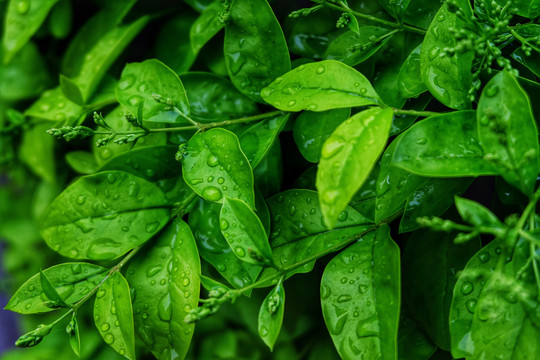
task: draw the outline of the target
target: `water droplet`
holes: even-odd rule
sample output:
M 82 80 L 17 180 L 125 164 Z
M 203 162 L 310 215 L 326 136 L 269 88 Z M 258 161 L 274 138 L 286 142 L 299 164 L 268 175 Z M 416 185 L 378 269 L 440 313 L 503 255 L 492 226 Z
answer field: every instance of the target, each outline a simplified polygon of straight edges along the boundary
M 344 284 L 346 283 L 348 279 L 346 278 L 348 277 L 344 277 L 341 279 L 341 283 Z
M 487 86 L 486 87 L 483 92 L 487 97 L 493 97 L 497 94 L 499 89 L 497 85 L 493 83 L 494 84 L 490 84 Z
M 77 263 L 73 265 L 72 266 L 72 270 L 73 274 L 80 274 L 82 272 L 82 268 L 81 264 Z
M 214 179 L 214 177 L 212 176 L 208 176 L 207 178 L 207 182 L 212 182 Z
M 296 82 L 295 82 L 285 85 L 281 91 L 283 93 L 287 95 L 294 95 L 299 92 L 302 88 L 301 84 Z
M 147 83 L 143 83 L 139 85 L 138 90 L 138 91 L 142 93 L 146 92 L 148 88 L 148 84 Z
M 156 231 L 159 227 L 159 222 L 155 221 L 154 222 L 148 223 L 146 226 L 146 230 L 148 233 L 152 233 Z
M 191 185 L 195 185 L 199 184 L 203 182 L 203 179 L 201 178 L 197 178 L 190 181 L 190 183 Z
M 469 295 L 474 289 L 474 287 L 472 283 L 470 282 L 466 282 L 462 285 L 461 289 L 461 293 L 462 291 L 463 295 Z
M 477 301 L 474 299 L 470 299 L 466 301 L 466 307 L 471 314 L 473 314 L 474 313 L 476 309 Z
M 29 284 L 28 291 L 34 291 L 35 289 L 35 285 L 31 284 L 30 286 Z
M 172 317 L 172 313 L 171 298 L 169 293 L 166 293 L 161 299 L 158 304 L 158 314 L 159 318 L 163 321 L 170 321 Z
M 433 26 L 431 29 L 431 31 L 436 41 L 439 37 L 439 27 L 437 26 Z
M 118 88 L 121 90 L 126 90 L 130 88 L 135 83 L 136 79 L 134 75 L 130 74 L 123 76 L 118 84 Z
M 417 144 L 422 145 L 426 144 L 427 143 L 427 139 L 423 137 L 422 138 L 418 138 L 416 141 Z
M 442 13 L 437 16 L 437 21 L 441 22 L 445 20 L 445 15 Z
M 480 123 L 480 125 L 485 126 L 489 125 L 489 121 L 490 122 L 488 117 L 486 116 L 482 116 L 479 121 Z
M 103 289 L 99 289 L 96 294 L 97 299 L 98 298 L 102 298 L 106 293 L 107 292 Z
M 220 191 L 217 187 L 211 186 L 207 186 L 202 192 L 202 196 L 205 200 L 210 201 L 219 201 L 222 197 L 223 196 L 221 190 Z
M 327 159 L 328 159 L 334 156 L 340 152 L 344 146 L 345 144 L 345 140 L 340 137 L 336 135 L 329 137 L 324 144 L 321 153 L 322 158 Z
M 234 249 L 236 255 L 240 257 L 244 257 L 245 256 L 245 252 L 244 248 L 243 248 L 239 246 L 235 248 L 235 251 Z
M 323 74 L 325 71 L 325 69 L 323 65 L 321 65 L 317 67 L 316 72 L 318 74 Z
M 215 166 L 219 165 L 219 160 L 216 156 L 212 155 L 208 157 L 207 161 L 207 165 L 211 167 L 217 167 Z
M 279 77 L 274 80 L 274 84 L 279 84 L 281 83 L 283 79 L 282 77 Z
M 87 251 L 87 257 L 93 260 L 107 260 L 115 258 L 120 255 L 118 253 L 121 243 L 109 238 L 100 238 L 93 241 Z
M 361 88 L 360 91 L 361 94 L 366 94 L 367 92 L 367 88 Z
M 297 209 L 295 205 L 291 203 L 289 206 L 289 210 L 288 208 L 289 214 L 290 216 L 294 216 L 296 214 L 297 210 Z
M 347 220 L 348 216 L 348 212 L 347 211 L 342 211 L 339 215 L 338 217 L 338 221 L 343 222 Z
M 221 219 L 220 222 L 220 226 L 221 230 L 226 230 L 229 226 L 229 224 L 227 220 L 223 219 Z
M 321 288 L 321 298 L 324 299 L 328 298 L 331 294 L 331 291 L 329 287 L 325 285 L 322 285 Z
M 265 98 L 271 96 L 272 92 L 273 94 L 273 89 L 272 89 L 268 87 L 267 87 L 261 90 L 261 97 Z
M 488 262 L 490 258 L 490 254 L 488 252 L 484 251 L 485 252 L 481 252 L 478 256 L 480 262 L 482 263 L 486 263 Z
M 362 284 L 358 286 L 358 289 L 359 293 L 363 294 L 367 293 L 367 292 L 369 289 L 370 288 L 366 285 Z
M 138 106 L 142 99 L 142 97 L 138 95 L 134 95 L 130 97 L 129 97 L 127 101 L 129 105 L 134 106 Z
M 224 182 L 224 178 L 223 177 L 219 177 L 217 180 L 218 184 L 223 184 Z
M 79 205 L 83 205 L 85 203 L 86 197 L 83 195 L 79 195 L 76 200 L 76 203 Z
M 116 176 L 114 174 L 110 173 L 108 173 L 106 177 L 107 178 L 107 182 L 110 184 L 114 184 L 114 183 L 116 180 Z
M 22 15 L 22 14 L 26 14 L 29 11 L 30 7 L 30 2 L 26 0 L 21 0 L 17 2 L 17 12 Z
M 107 323 L 103 323 L 100 328 L 103 331 L 108 331 L 110 329 L 110 325 Z
M 291 100 L 286 104 L 290 107 L 291 107 L 295 105 L 296 103 L 296 101 L 295 100 Z
M 428 57 L 430 60 L 434 60 L 439 54 L 440 52 L 440 48 L 436 46 L 433 46 L 428 53 Z
M 308 105 L 307 109 L 311 111 L 315 111 L 318 107 L 317 104 L 311 104 L 309 105 Z
M 259 333 L 261 337 L 266 337 L 268 334 L 268 329 L 264 326 L 263 326 L 259 329 Z
M 162 266 L 160 265 L 156 265 L 158 266 L 152 266 L 147 268 L 146 273 L 148 277 L 151 277 L 155 275 L 161 271 L 162 270 Z
M 111 345 L 110 344 L 114 343 L 115 339 L 113 335 L 109 333 L 108 333 L 104 336 L 104 340 L 107 344 Z
M 305 64 L 303 64 L 301 65 L 296 68 L 298 70 L 296 71 L 301 71 L 305 69 L 306 65 L 305 67 Z

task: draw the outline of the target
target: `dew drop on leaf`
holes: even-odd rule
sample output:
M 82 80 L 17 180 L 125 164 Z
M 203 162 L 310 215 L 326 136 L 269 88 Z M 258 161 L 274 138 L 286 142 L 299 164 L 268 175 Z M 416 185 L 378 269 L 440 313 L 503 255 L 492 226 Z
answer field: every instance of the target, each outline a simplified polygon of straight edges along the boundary
M 107 344 L 111 345 L 110 344 L 114 343 L 115 339 L 113 335 L 109 333 L 104 336 L 104 340 Z
M 27 13 L 29 11 L 30 7 L 30 2 L 27 0 L 19 0 L 17 3 L 17 12 L 22 15 Z
M 208 157 L 207 161 L 207 165 L 211 167 L 217 167 L 215 166 L 219 165 L 219 159 L 215 156 L 211 155 L 213 156 Z
M 108 331 L 110 329 L 110 325 L 107 323 L 103 323 L 100 328 L 103 331 Z
M 202 192 L 202 196 L 205 200 L 210 201 L 219 201 L 222 197 L 223 196 L 221 190 L 220 191 L 217 187 L 211 186 L 207 186 Z
M 470 282 L 466 282 L 462 285 L 461 290 L 461 292 L 465 295 L 471 294 L 474 289 L 474 287 L 472 283 Z
M 474 299 L 470 299 L 466 301 L 466 307 L 468 311 L 472 314 L 474 313 L 476 309 L 477 301 Z

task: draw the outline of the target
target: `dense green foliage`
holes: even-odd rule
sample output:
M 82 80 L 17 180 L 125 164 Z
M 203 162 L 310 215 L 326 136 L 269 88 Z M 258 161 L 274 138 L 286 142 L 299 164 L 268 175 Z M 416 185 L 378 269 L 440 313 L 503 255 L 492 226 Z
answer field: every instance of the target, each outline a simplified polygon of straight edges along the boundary
M 540 167 L 537 120 L 540 116 L 540 0 L 313 0 L 300 8 L 286 0 L 94 0 L 0 0 L 2 33 L 0 62 L 0 237 L 6 244 L 1 264 L 10 276 L 0 289 L 12 297 L 4 309 L 19 313 L 24 332 L 15 345 L 28 348 L 9 351 L 1 359 L 180 359 L 297 359 L 318 360 L 537 359 L 540 353 L 540 233 L 536 207 L 540 194 L 536 186 Z

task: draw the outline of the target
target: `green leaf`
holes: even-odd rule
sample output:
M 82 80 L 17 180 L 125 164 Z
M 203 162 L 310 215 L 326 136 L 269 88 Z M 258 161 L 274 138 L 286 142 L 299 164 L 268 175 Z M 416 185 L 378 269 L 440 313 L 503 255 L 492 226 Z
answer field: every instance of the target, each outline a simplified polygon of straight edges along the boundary
M 37 118 L 61 123 L 65 122 L 70 124 L 77 123 L 80 118 L 85 114 L 85 110 L 80 106 L 65 97 L 60 86 L 53 89 L 45 91 L 32 105 L 25 110 L 24 115 Z
M 330 135 L 343 122 L 350 117 L 351 108 L 345 108 L 341 109 L 336 109 L 320 112 L 302 111 L 294 122 L 293 133 L 294 139 L 301 153 L 305 159 L 311 162 L 317 162 L 320 160 L 321 152 L 324 143 Z
M 53 201 L 44 214 L 40 224 L 40 231 L 47 244 L 54 250 L 67 257 L 78 259 L 107 260 L 116 258 L 147 241 L 153 236 L 169 221 L 170 213 L 165 195 L 159 188 L 145 180 L 125 172 L 115 171 L 109 171 L 82 177 L 69 186 Z
M 78 323 L 76 316 L 76 312 L 74 312 L 71 320 L 67 326 L 66 327 L 66 332 L 68 335 L 69 342 L 71 347 L 73 351 L 76 355 L 78 357 L 80 357 L 81 347 L 80 339 L 80 335 Z
M 280 281 L 265 298 L 260 308 L 258 318 L 258 332 L 260 337 L 269 348 L 273 352 L 274 345 L 280 333 L 283 320 L 285 301 L 285 294 L 283 286 Z
M 343 108 L 376 104 L 381 103 L 379 97 L 365 76 L 352 68 L 340 62 L 333 60 L 326 60 L 320 62 L 304 64 L 277 78 L 269 85 L 261 91 L 262 98 L 271 105 L 281 110 L 288 111 L 299 111 L 303 110 L 322 111 L 338 108 Z
M 72 80 L 64 75 L 60 74 L 60 87 L 64 96 L 69 100 L 80 106 L 84 106 L 85 100 L 78 85 Z
M 214 128 L 208 131 L 197 134 L 190 139 L 187 145 L 187 154 L 182 161 L 183 176 L 187 184 L 199 195 L 208 201 L 223 203 L 224 197 L 242 200 L 252 208 L 256 207 L 254 201 L 253 178 L 252 170 L 248 160 L 240 148 L 239 140 L 233 132 L 220 128 Z
M 522 239 L 518 240 L 511 259 L 503 246 L 504 238 L 494 240 L 478 252 L 468 263 L 455 285 L 450 314 L 450 330 L 452 342 L 452 355 L 456 358 L 466 357 L 471 359 L 480 358 L 534 358 L 539 350 L 537 342 L 531 340 L 540 336 L 537 324 L 537 315 L 538 303 L 536 298 L 537 290 L 532 268 L 526 269 L 525 265 L 529 259 L 530 247 L 529 242 Z
M 42 0 L 37 2 L 26 0 L 20 1 L 9 1 L 8 9 L 5 14 L 4 28 L 2 40 L 3 56 L 3 60 L 4 64 L 9 63 L 14 56 L 29 40 L 45 20 L 50 10 L 58 0 Z
M 224 23 L 219 18 L 220 13 L 225 12 L 225 5 L 220 1 L 215 1 L 207 7 L 204 10 L 191 26 L 190 33 L 190 39 L 192 48 L 194 53 L 198 53 L 203 46 L 211 39 L 224 27 Z
M 34 97 L 40 95 L 45 89 L 50 81 L 50 76 L 48 72 L 44 58 L 39 52 L 38 48 L 30 41 L 17 53 L 9 64 L 0 66 L 0 82 L 2 85 L 0 88 L 0 99 L 7 101 L 15 101 Z
M 238 90 L 250 98 L 258 102 L 262 102 L 261 95 L 261 90 L 277 77 L 290 70 L 290 58 L 286 42 L 280 25 L 266 0 L 232 0 L 228 15 L 228 20 L 225 27 L 224 52 L 228 72 L 231 80 Z M 264 60 L 264 65 L 260 62 Z
M 68 36 L 70 32 L 72 27 L 73 17 L 73 11 L 70 0 L 60 0 L 52 9 L 48 18 L 48 25 L 50 33 L 56 38 L 62 39 Z
M 446 350 L 450 349 L 449 315 L 453 289 L 459 277 L 460 271 L 464 269 L 467 262 L 481 247 L 480 237 L 476 237 L 472 240 L 464 244 L 454 244 L 455 232 L 443 233 L 424 230 L 414 232 L 415 236 L 410 236 L 404 248 L 402 260 L 403 278 L 403 295 L 408 304 L 412 316 L 417 319 L 433 342 L 439 347 Z
M 273 222 L 271 228 L 270 239 L 272 247 L 278 247 L 285 244 L 297 241 L 305 237 L 328 231 L 327 227 L 324 225 L 323 216 L 320 205 L 317 192 L 304 189 L 292 189 L 278 194 L 268 199 L 268 205 Z M 345 228 L 356 225 L 365 224 L 371 224 L 370 220 L 366 218 L 351 207 L 346 207 L 339 215 L 335 228 Z
M 225 197 L 220 214 L 220 227 L 223 235 L 236 256 L 243 261 L 256 265 L 271 264 L 272 252 L 268 241 L 268 237 L 260 220 L 247 204 L 240 200 L 232 199 Z
M 67 308 L 69 306 L 58 293 L 55 287 L 51 283 L 44 273 L 40 270 L 40 283 L 44 294 L 55 306 L 51 308 L 59 307 L 63 307 Z
M 96 295 L 93 314 L 95 324 L 104 341 L 117 352 L 130 360 L 134 360 L 136 356 L 135 349 L 134 323 L 133 319 L 132 302 L 129 286 L 125 278 L 118 272 L 114 272 L 100 287 Z
M 385 147 L 390 129 L 393 114 L 392 110 L 377 107 L 360 112 L 350 118 L 340 125 L 324 143 L 321 154 L 316 183 L 321 201 L 321 207 L 326 225 L 332 228 L 336 222 L 339 215 L 352 198 L 355 193 L 363 184 Z
M 465 27 L 466 23 L 449 10 L 446 2 L 439 10 L 431 23 L 423 41 L 420 54 L 421 76 L 426 86 L 435 98 L 448 107 L 459 110 L 468 109 L 471 105 L 468 92 L 472 85 L 471 67 L 474 55 L 472 51 L 463 53 L 457 52 L 452 56 L 442 54 L 445 48 L 452 48 L 456 46 L 457 42 L 450 29 L 459 29 Z M 465 6 L 460 7 L 464 17 L 468 19 L 473 16 L 470 6 L 467 1 Z
M 118 57 L 141 30 L 145 27 L 150 17 L 144 16 L 130 24 L 117 27 L 107 33 L 97 41 L 93 48 L 88 51 L 82 64 L 78 75 L 74 80 L 81 90 L 85 102 L 89 100 L 94 91 L 109 68 Z
M 107 273 L 107 269 L 93 264 L 77 262 L 58 264 L 42 271 L 43 272 L 65 303 L 71 304 L 75 303 L 81 299 L 86 295 L 97 285 L 101 282 Z M 26 281 L 15 293 L 6 306 L 5 309 L 24 314 L 32 314 L 52 311 L 53 309 L 44 305 L 48 300 L 42 287 L 40 274 L 38 273 Z
M 437 347 L 431 341 L 422 329 L 420 325 L 411 315 L 406 305 L 402 304 L 400 315 L 398 337 L 398 360 L 425 360 L 430 359 L 437 349 Z
M 532 19 L 540 16 L 540 0 L 512 0 L 512 7 L 516 9 L 516 14 L 525 17 Z M 503 6 L 507 3 L 503 0 L 496 0 L 491 2 L 486 2 L 486 10 L 490 11 L 494 11 L 494 6 Z
M 428 90 L 421 77 L 421 69 L 420 56 L 422 45 L 420 43 L 409 55 L 401 67 L 398 78 L 398 85 L 401 95 L 405 98 L 415 97 Z
M 336 348 L 343 360 L 356 359 L 363 353 L 375 358 L 393 360 L 397 358 L 397 342 L 400 299 L 400 271 L 399 248 L 390 237 L 388 227 L 383 227 L 375 232 L 371 232 L 341 252 L 327 264 L 321 280 L 321 302 L 324 319 Z
M 281 114 L 269 119 L 258 122 L 250 126 L 239 134 L 239 139 L 242 150 L 245 154 L 253 168 L 255 168 L 267 154 L 275 143 L 278 136 L 286 124 L 290 114 Z
M 530 103 L 527 95 L 513 76 L 506 71 L 502 71 L 491 79 L 484 89 L 478 104 L 477 118 L 478 122 L 478 135 L 481 145 L 496 171 L 508 182 L 521 190 L 525 194 L 530 196 L 534 189 L 539 168 L 538 156 L 539 148 L 536 124 L 534 120 Z
M 475 201 L 459 197 L 455 197 L 455 204 L 457 209 L 463 220 L 475 226 L 484 226 L 498 228 L 503 228 L 506 226 L 497 218 L 498 217 L 494 214 L 487 208 Z
M 455 195 L 460 195 L 467 190 L 474 179 L 468 178 L 442 179 L 437 178 L 432 178 L 427 180 L 424 184 L 417 188 L 407 199 L 404 210 L 403 216 L 400 222 L 399 231 L 401 233 L 412 231 L 422 227 L 417 221 L 418 218 L 428 216 L 436 216 L 440 215 L 453 205 Z
M 422 176 L 449 177 L 492 175 L 496 173 L 492 164 L 484 159 L 484 151 L 480 145 L 478 137 L 474 111 L 458 111 L 450 113 L 432 116 L 414 125 L 404 133 L 397 145 L 392 160 L 393 164 L 414 174 Z
M 197 53 L 193 51 L 190 39 L 190 31 L 197 16 L 193 11 L 183 11 L 176 16 L 173 17 L 162 26 L 155 40 L 155 48 L 156 58 L 164 63 L 176 73 L 180 74 L 189 70 L 196 60 Z
M 278 136 L 275 141 L 265 157 L 264 157 L 253 171 L 256 188 L 266 197 L 273 195 L 280 191 L 283 179 L 283 163 L 281 145 Z
M 219 217 L 221 208 L 220 204 L 206 202 L 205 200 L 200 199 L 189 213 L 189 224 L 193 231 L 201 257 L 215 267 L 220 274 L 231 284 L 238 289 L 252 284 L 257 278 L 262 269 L 260 266 L 256 266 L 240 260 L 233 252 L 221 232 Z M 264 207 L 258 206 L 259 210 Z
M 69 166 L 75 171 L 81 174 L 87 175 L 94 174 L 98 169 L 98 165 L 93 154 L 89 152 L 85 151 L 71 151 L 65 155 L 65 159 Z
M 138 114 L 139 103 L 143 103 L 143 120 L 147 121 L 166 122 L 178 122 L 179 115 L 174 109 L 170 109 L 167 104 L 160 103 L 155 100 L 153 95 L 156 94 L 166 99 L 170 99 L 173 106 L 185 115 L 189 116 L 190 109 L 186 94 L 183 85 L 178 76 L 173 71 L 160 61 L 155 59 L 151 59 L 140 63 L 131 63 L 127 64 L 122 72 L 121 78 L 117 87 L 117 93 L 118 101 L 133 114 Z
M 325 59 L 336 60 L 340 61 L 349 66 L 355 66 L 371 57 L 383 47 L 392 36 L 384 37 L 382 36 L 390 32 L 390 30 L 374 26 L 362 26 L 358 33 L 351 31 L 344 33 L 333 40 L 329 45 L 323 57 Z M 380 41 L 372 41 L 373 38 L 382 38 Z
M 188 225 L 177 218 L 173 223 L 162 232 L 153 246 L 137 256 L 130 262 L 127 274 L 128 280 L 132 288 L 136 290 L 136 294 L 133 304 L 135 327 L 138 336 L 149 349 L 156 358 L 184 358 L 188 350 L 194 330 L 194 324 L 188 324 L 184 320 L 189 311 L 197 306 L 199 298 L 200 284 L 200 262 L 195 241 Z
M 191 115 L 193 119 L 205 123 L 233 119 L 256 114 L 258 110 L 255 102 L 239 92 L 228 79 L 222 77 L 211 73 L 201 72 L 189 72 L 180 76 L 186 91 L 190 106 Z
M 50 135 L 46 133 L 50 126 L 48 123 L 38 123 L 29 128 L 23 133 L 21 147 L 20 145 L 19 153 L 21 161 L 27 165 L 36 175 L 45 181 L 52 184 L 56 183 L 56 166 L 54 153 L 55 143 L 55 139 Z

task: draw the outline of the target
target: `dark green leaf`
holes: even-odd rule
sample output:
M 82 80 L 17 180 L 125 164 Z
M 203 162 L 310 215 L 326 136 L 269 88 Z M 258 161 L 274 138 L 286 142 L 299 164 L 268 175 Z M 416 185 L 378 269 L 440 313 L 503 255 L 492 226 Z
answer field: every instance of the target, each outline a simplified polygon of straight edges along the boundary
M 80 335 L 78 323 L 76 316 L 76 313 L 74 313 L 72 318 L 70 322 L 67 326 L 66 328 L 66 332 L 68 335 L 70 345 L 73 351 L 77 356 L 78 357 L 80 357 L 81 348 Z
M 479 142 L 475 118 L 476 114 L 474 111 L 460 111 L 430 117 L 414 125 L 404 133 L 397 145 L 392 160 L 393 164 L 410 172 L 421 176 L 452 177 L 488 175 L 496 174 L 492 164 L 484 159 L 484 152 Z
M 96 295 L 93 312 L 95 325 L 105 342 L 121 355 L 131 360 L 135 360 L 135 344 L 132 302 L 129 286 L 126 280 L 119 272 L 115 272 L 101 285 Z
M 69 100 L 80 106 L 84 106 L 85 100 L 82 93 L 78 86 L 74 81 L 67 77 L 61 74 L 60 77 L 60 87 L 64 96 Z
M 163 25 L 155 40 L 156 46 L 155 50 L 157 58 L 168 66 L 172 70 L 178 74 L 184 73 L 189 70 L 195 61 L 197 54 L 192 48 L 193 46 L 190 40 L 190 30 L 197 17 L 195 13 L 191 11 L 185 11 L 186 9 L 178 15 L 172 18 Z
M 398 360 L 429 360 L 437 348 L 430 340 L 422 329 L 418 322 L 412 317 L 406 305 L 402 304 L 400 315 L 398 337 Z
M 398 85 L 401 95 L 406 98 L 415 97 L 426 91 L 427 88 L 423 81 L 421 76 L 420 55 L 422 44 L 420 44 L 411 52 L 401 67 L 398 78 Z
M 48 123 L 40 123 L 31 127 L 24 132 L 20 149 L 20 160 L 24 163 L 40 178 L 52 184 L 54 184 L 56 180 L 56 167 L 54 153 L 55 139 L 50 135 L 46 133 L 50 126 Z
M 393 360 L 397 358 L 397 342 L 400 299 L 400 270 L 399 249 L 390 237 L 388 226 L 369 233 L 334 257 L 326 267 L 321 282 L 321 301 L 325 322 L 336 348 L 343 360 L 358 359 L 361 354 L 367 354 L 375 358 Z
M 40 270 L 40 282 L 42 289 L 44 295 L 57 307 L 69 307 L 69 305 L 65 303 L 64 299 L 59 295 L 54 285 L 52 285 L 46 275 Z
M 383 109 L 377 107 L 360 112 L 350 118 L 340 125 L 325 142 L 322 149 L 320 162 L 317 174 L 317 187 L 321 201 L 321 207 L 326 225 L 332 228 L 336 222 L 339 215 L 365 181 L 385 147 L 390 129 L 393 112 L 389 109 Z
M 43 271 L 60 296 L 66 303 L 71 304 L 75 303 L 81 299 L 103 280 L 107 272 L 107 268 L 87 263 L 74 262 L 57 265 L 49 268 Z M 26 281 L 15 293 L 8 303 L 5 308 L 22 314 L 31 314 L 52 311 L 53 309 L 44 305 L 48 301 L 41 284 L 40 274 L 38 273 Z
M 538 158 L 539 154 L 538 134 L 529 100 L 525 92 L 514 77 L 506 71 L 502 71 L 491 79 L 484 89 L 478 104 L 477 118 L 478 122 L 478 137 L 486 155 L 490 160 L 496 172 L 503 176 L 506 181 L 518 188 L 527 195 L 531 194 L 534 189 L 539 168 Z
M 504 228 L 505 226 L 490 210 L 482 205 L 475 201 L 459 197 L 455 197 L 455 203 L 456 207 L 464 221 L 476 226 L 484 226 L 498 228 Z
M 262 98 L 270 104 L 281 110 L 288 111 L 299 111 L 303 110 L 322 111 L 338 108 L 343 108 L 376 104 L 381 102 L 377 94 L 367 79 L 358 71 L 340 62 L 333 60 L 326 60 L 319 62 L 302 65 L 277 78 L 269 85 L 261 91 Z
M 81 174 L 88 175 L 95 173 L 98 169 L 98 165 L 93 154 L 89 152 L 85 151 L 71 151 L 64 156 L 66 161 L 72 169 Z
M 271 8 L 265 0 L 232 0 L 228 15 L 228 19 L 225 29 L 224 51 L 227 68 L 231 80 L 238 90 L 255 101 L 262 102 L 261 95 L 261 90 L 277 77 L 290 70 L 290 60 L 287 45 L 281 28 Z
M 150 182 L 125 172 L 115 171 L 107 171 L 81 178 L 72 184 L 57 197 L 45 212 L 40 225 L 41 234 L 52 249 L 67 257 L 78 259 L 107 260 L 117 258 L 133 248 L 142 244 L 151 238 L 169 221 L 170 213 L 167 200 L 163 192 Z
M 225 5 L 220 1 L 215 1 L 207 7 L 204 10 L 191 26 L 190 33 L 191 46 L 195 54 L 216 34 L 224 27 L 224 23 L 220 21 L 219 16 L 221 12 L 225 11 Z

